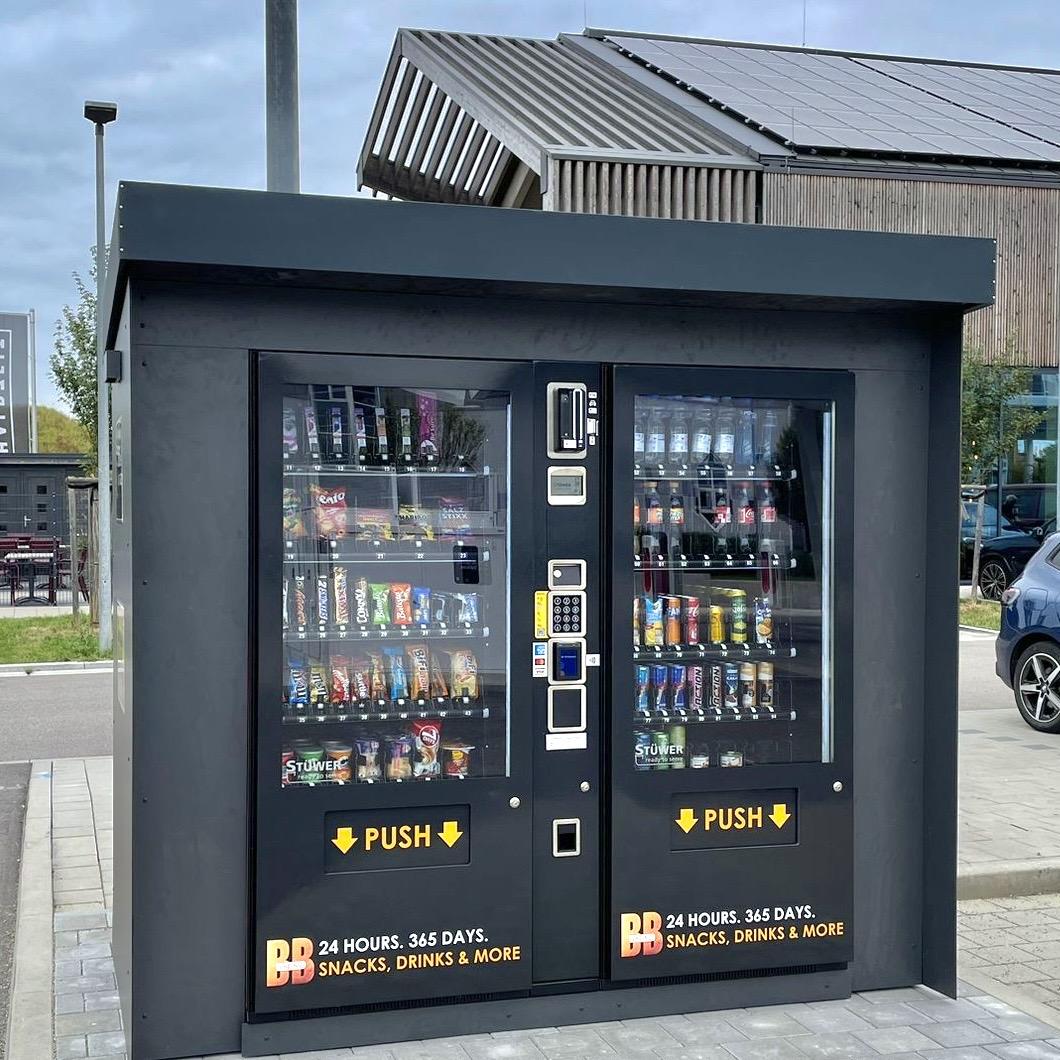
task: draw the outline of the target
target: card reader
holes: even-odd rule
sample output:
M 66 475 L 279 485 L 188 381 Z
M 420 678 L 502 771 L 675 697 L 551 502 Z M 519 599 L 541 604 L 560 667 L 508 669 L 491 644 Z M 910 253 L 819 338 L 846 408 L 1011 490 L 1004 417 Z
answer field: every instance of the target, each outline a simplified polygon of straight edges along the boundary
M 585 683 L 585 641 L 581 639 L 570 639 L 568 640 L 554 640 L 550 641 L 551 651 L 551 667 L 550 682 L 556 684 Z
M 587 387 L 581 383 L 557 383 L 548 383 L 547 389 L 548 415 L 548 456 L 552 458 L 564 458 L 581 459 L 587 455 Z

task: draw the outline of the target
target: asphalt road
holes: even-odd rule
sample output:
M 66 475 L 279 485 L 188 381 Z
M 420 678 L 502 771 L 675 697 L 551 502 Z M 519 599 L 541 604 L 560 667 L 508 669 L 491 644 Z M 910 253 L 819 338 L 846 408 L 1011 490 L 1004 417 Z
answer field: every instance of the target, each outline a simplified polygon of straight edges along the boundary
M 10 991 L 9 977 L 12 966 L 16 918 L 18 879 L 27 788 L 30 771 L 29 763 L 0 764 L 0 1059 L 6 1055 L 6 1036 Z
M 994 636 L 962 631 L 960 635 L 959 656 L 959 707 L 961 711 L 1008 709 L 1016 711 L 1012 693 L 996 675 L 994 668 L 995 659 Z
M 40 673 L 0 677 L 0 762 L 52 758 L 109 755 L 112 749 L 111 716 L 112 674 L 76 671 L 68 673 Z

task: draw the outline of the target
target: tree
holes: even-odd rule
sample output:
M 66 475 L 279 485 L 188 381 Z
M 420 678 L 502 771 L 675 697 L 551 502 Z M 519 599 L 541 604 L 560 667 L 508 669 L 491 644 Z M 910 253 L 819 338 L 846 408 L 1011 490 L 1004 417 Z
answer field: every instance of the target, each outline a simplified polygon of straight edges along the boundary
M 55 325 L 54 348 L 49 360 L 52 379 L 88 438 L 86 469 L 94 472 L 96 460 L 97 401 L 96 320 L 96 297 L 76 271 L 73 275 L 77 293 L 76 306 L 63 306 L 61 318 Z M 96 255 L 93 248 L 93 259 L 89 279 L 95 280 L 97 266 Z
M 91 441 L 82 424 L 64 412 L 48 406 L 38 406 L 37 412 L 38 428 L 38 450 L 45 453 L 88 454 L 91 448 Z
M 1032 379 L 1032 369 L 989 364 L 978 350 L 965 351 L 963 359 L 961 425 L 961 473 L 963 483 L 974 484 L 989 482 L 996 472 L 999 459 L 1011 453 L 1019 440 L 1032 437 L 1045 418 L 1045 413 L 1032 407 L 1012 404 L 1012 399 L 1029 393 Z

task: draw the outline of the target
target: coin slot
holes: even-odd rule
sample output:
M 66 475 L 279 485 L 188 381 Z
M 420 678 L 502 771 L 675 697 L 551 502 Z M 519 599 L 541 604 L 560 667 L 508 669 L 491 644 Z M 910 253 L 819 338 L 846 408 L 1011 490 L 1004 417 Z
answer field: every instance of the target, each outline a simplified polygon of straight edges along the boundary
M 557 858 L 574 857 L 579 856 L 581 852 L 580 833 L 580 819 L 554 819 L 552 823 L 553 847 L 553 856 Z

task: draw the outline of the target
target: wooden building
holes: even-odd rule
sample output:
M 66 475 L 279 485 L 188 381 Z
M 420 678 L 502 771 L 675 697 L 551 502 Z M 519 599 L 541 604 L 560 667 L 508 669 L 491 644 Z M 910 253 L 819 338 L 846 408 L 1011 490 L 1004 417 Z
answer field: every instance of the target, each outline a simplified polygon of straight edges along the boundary
M 426 201 L 655 217 L 993 237 L 999 246 L 995 305 L 968 316 L 965 343 L 991 360 L 1057 371 L 1060 294 L 1060 71 L 596 30 L 548 41 L 402 29 L 397 36 L 358 163 L 360 185 L 393 197 Z

